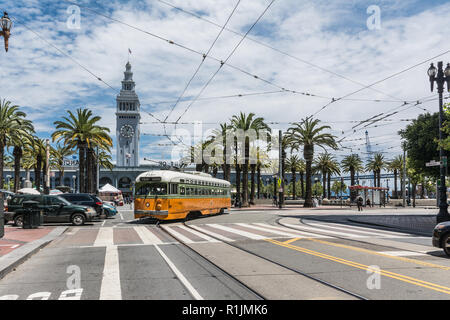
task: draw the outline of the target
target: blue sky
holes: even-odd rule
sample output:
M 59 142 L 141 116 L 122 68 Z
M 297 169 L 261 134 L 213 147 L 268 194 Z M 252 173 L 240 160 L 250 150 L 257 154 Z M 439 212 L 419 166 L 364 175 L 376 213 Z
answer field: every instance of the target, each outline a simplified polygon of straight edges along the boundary
M 53 122 L 60 119 L 68 111 L 87 106 L 102 117 L 102 124 L 110 128 L 115 141 L 115 101 L 128 57 L 128 47 L 132 50 L 131 60 L 142 112 L 141 133 L 160 134 L 164 132 L 161 124 L 156 123 L 146 112 L 150 112 L 161 119 L 168 114 L 172 104 L 155 104 L 159 101 L 176 100 L 201 61 L 198 55 L 93 13 L 87 8 L 205 53 L 221 29 L 174 9 L 157 0 L 139 1 L 77 1 L 81 11 L 80 29 L 69 29 L 67 25 L 69 1 L 0 0 L 0 8 L 16 19 L 8 53 L 0 51 L 0 97 L 20 105 L 34 122 L 38 135 L 43 138 L 49 137 L 53 129 Z M 358 84 L 281 54 L 253 41 L 258 40 L 300 59 L 363 84 L 369 84 L 450 49 L 446 27 L 450 13 L 450 1 L 396 1 L 392 0 L 354 1 L 316 1 L 276 0 L 255 28 L 229 61 L 232 65 L 286 88 L 313 93 L 327 98 L 316 98 L 284 93 L 237 98 L 196 101 L 180 121 L 224 122 L 241 110 L 253 112 L 269 121 L 280 122 L 274 129 L 286 129 L 291 121 L 298 121 L 321 108 L 332 97 L 340 97 L 362 87 Z M 364 130 L 352 133 L 353 120 L 361 120 L 396 107 L 399 102 L 340 101 L 329 106 L 317 116 L 332 127 L 333 132 L 339 139 L 350 134 L 352 139 L 364 138 Z M 426 77 L 427 63 L 373 87 L 378 91 L 367 89 L 351 97 L 360 99 L 391 99 L 412 101 L 431 95 Z M 206 97 L 272 91 L 278 89 L 225 65 L 201 96 Z M 397 131 L 407 124 L 403 119 L 414 118 L 424 110 L 412 107 L 392 117 L 393 121 L 368 129 L 376 148 L 394 153 L 400 153 Z M 197 13 L 221 26 L 226 20 L 237 1 L 189 0 L 166 0 L 172 4 Z M 265 0 L 242 0 L 227 26 L 243 34 L 271 1 Z M 169 141 L 163 137 L 141 135 L 141 158 L 170 159 Z M 218 67 L 217 62 L 207 59 L 185 94 L 187 98 L 195 96 Z M 214 57 L 223 60 L 242 37 L 224 30 L 211 52 Z M 373 4 L 380 8 L 381 29 L 369 30 L 365 21 L 370 17 L 366 9 Z M 114 90 L 95 79 L 92 75 L 27 29 L 24 24 L 54 46 L 67 53 L 86 68 L 112 86 Z M 181 101 L 168 120 L 174 122 L 190 103 Z M 363 152 L 363 140 L 344 144 L 355 152 Z M 421 105 L 428 110 L 437 111 L 437 101 Z M 439 60 L 450 61 L 450 54 L 445 54 Z M 192 131 L 193 125 L 177 126 Z M 205 131 L 218 125 L 204 125 Z M 169 134 L 174 126 L 168 125 Z

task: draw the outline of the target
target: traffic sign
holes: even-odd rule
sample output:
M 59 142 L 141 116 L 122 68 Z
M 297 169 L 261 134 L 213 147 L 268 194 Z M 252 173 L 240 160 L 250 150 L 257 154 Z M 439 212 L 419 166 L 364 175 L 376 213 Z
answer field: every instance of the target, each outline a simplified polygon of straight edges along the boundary
M 442 165 L 441 164 L 441 163 L 442 162 L 433 160 L 427 163 L 426 164 L 427 167 L 438 166 Z

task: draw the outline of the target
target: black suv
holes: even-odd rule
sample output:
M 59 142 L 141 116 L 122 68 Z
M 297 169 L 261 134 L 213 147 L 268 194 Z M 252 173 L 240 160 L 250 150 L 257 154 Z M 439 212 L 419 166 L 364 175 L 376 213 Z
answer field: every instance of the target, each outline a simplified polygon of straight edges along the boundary
M 23 220 L 23 214 L 24 210 L 22 204 L 25 201 L 34 201 L 38 202 L 38 209 L 43 212 L 44 223 L 51 222 L 71 222 L 75 225 L 83 225 L 86 221 L 90 221 L 97 215 L 94 209 L 86 206 L 74 205 L 63 198 L 56 195 L 37 195 L 19 194 L 12 197 L 8 202 L 8 210 L 4 215 L 6 221 L 13 221 L 15 225 L 22 226 Z
M 71 203 L 74 204 L 93 207 L 97 213 L 98 217 L 99 216 L 103 215 L 104 211 L 103 206 L 103 201 L 94 194 L 82 193 L 64 193 L 59 195 L 61 197 L 65 199 Z

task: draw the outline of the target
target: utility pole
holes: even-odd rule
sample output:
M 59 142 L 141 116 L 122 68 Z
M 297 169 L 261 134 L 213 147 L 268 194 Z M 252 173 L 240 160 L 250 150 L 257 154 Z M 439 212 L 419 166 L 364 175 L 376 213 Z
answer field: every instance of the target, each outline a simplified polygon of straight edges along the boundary
M 284 183 L 282 167 L 283 160 L 283 156 L 282 137 L 282 132 L 283 131 L 279 130 L 279 177 L 279 181 L 281 182 L 279 185 L 279 209 L 281 209 L 284 201 Z
M 403 207 L 406 207 L 406 142 L 404 142 L 403 145 L 403 170 L 402 189 L 402 203 Z
M 50 150 L 50 142 L 48 138 L 46 140 L 46 163 L 45 182 L 44 194 L 49 194 L 50 192 L 50 168 L 49 164 Z
M 96 154 L 96 172 L 97 170 L 96 179 L 96 191 L 97 195 L 100 188 L 99 185 L 99 180 L 100 180 L 99 176 L 100 172 L 99 157 L 99 148 L 97 145 Z

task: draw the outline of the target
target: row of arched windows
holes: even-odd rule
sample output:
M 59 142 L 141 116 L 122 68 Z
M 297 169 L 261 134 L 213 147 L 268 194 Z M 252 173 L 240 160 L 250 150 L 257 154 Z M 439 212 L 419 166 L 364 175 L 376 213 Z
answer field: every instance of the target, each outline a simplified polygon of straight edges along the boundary
M 136 103 L 122 102 L 120 102 L 119 105 L 119 110 L 122 111 L 136 111 Z

